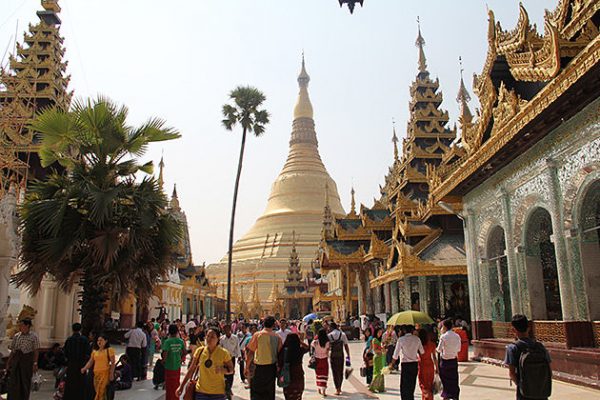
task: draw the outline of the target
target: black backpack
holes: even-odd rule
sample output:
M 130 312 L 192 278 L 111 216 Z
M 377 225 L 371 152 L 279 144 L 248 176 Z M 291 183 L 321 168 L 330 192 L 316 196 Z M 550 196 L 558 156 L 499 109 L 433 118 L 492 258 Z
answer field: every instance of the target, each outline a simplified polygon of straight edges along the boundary
M 538 342 L 528 343 L 519 339 L 516 344 L 520 353 L 517 370 L 518 382 L 518 386 L 521 396 L 530 399 L 546 399 L 550 397 L 552 386 L 552 373 L 547 356 L 547 352 L 544 346 Z
M 342 334 L 340 333 L 337 340 L 332 340 L 330 344 L 330 357 L 333 358 L 343 358 L 344 356 L 344 347 L 342 338 Z M 331 334 L 331 339 L 333 339 L 333 334 Z

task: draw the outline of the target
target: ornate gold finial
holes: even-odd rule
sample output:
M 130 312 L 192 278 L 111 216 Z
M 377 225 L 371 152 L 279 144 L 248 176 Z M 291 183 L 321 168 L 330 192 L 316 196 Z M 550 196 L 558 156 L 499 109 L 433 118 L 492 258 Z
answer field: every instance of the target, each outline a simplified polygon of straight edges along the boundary
M 301 70 L 297 80 L 300 88 L 297 102 L 294 109 L 294 119 L 301 118 L 313 118 L 313 110 L 307 90 L 310 78 L 306 70 L 305 64 L 304 51 L 302 53 L 302 59 Z
M 399 160 L 398 146 L 397 145 L 398 141 L 399 141 L 397 136 L 396 134 L 395 125 L 395 121 L 392 117 L 393 131 L 393 135 L 392 140 L 394 148 L 394 160 L 397 161 Z
M 418 66 L 419 72 L 423 72 L 421 73 L 427 72 L 427 68 L 426 59 L 423 48 L 425 44 L 425 41 L 422 36 L 420 28 L 420 19 L 417 15 L 418 32 L 418 36 L 416 40 L 415 44 L 419 49 L 419 55 Z

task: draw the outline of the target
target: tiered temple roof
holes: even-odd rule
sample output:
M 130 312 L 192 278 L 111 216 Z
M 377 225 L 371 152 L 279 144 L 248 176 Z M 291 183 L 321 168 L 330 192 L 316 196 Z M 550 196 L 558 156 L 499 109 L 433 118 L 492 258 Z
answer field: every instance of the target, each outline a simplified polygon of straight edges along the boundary
M 600 2 L 593 0 L 560 0 L 556 9 L 544 15 L 544 34 L 538 32 L 536 26 L 531 24 L 528 14 L 523 5 L 519 5 L 519 19 L 515 28 L 509 31 L 503 29 L 490 9 L 488 25 L 488 50 L 482 73 L 475 75 L 472 83 L 480 105 L 474 120 L 464 108 L 461 112 L 461 139 L 445 154 L 443 165 L 429 169 L 428 178 L 431 190 L 428 207 L 432 208 L 441 201 L 451 203 L 490 177 L 595 98 L 600 89 L 599 76 L 600 39 L 598 17 Z M 579 107 L 572 107 L 574 97 Z
M 3 170 L 2 187 L 11 179 L 18 179 L 21 187 L 25 186 L 29 173 L 38 178 L 45 176 L 45 171 L 41 166 L 36 151 L 39 138 L 26 128 L 37 113 L 47 108 L 56 106 L 68 110 L 72 95 L 68 88 L 70 77 L 65 75 L 67 62 L 63 61 L 64 54 L 63 39 L 60 35 L 60 19 L 58 15 L 61 10 L 56 0 L 41 0 L 44 9 L 37 13 L 40 20 L 36 25 L 30 24 L 24 36 L 23 44 L 16 43 L 16 54 L 9 56 L 8 69 L 0 68 L 0 161 L 0 166 Z

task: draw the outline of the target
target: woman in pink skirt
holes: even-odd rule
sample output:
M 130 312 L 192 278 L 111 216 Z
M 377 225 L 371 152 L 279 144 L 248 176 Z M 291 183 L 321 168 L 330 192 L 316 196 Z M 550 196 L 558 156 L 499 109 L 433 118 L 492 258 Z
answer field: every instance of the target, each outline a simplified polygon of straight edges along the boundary
M 330 344 L 325 329 L 320 329 L 317 338 L 313 340 L 312 344 L 313 354 L 316 360 L 316 367 L 315 371 L 316 375 L 316 381 L 319 394 L 326 397 L 326 392 L 329 370 L 329 365 L 328 361 L 330 349 Z

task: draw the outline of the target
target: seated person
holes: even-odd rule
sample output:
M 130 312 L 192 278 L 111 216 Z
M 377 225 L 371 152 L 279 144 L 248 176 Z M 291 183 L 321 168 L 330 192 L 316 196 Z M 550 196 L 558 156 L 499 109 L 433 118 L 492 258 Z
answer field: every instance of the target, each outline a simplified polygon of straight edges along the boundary
M 41 363 L 40 367 L 45 370 L 51 371 L 59 368 L 66 365 L 66 359 L 63 351 L 59 343 L 55 343 L 50 350 L 44 353 L 43 360 Z
M 127 355 L 122 355 L 117 363 L 115 371 L 115 390 L 125 390 L 131 388 L 133 379 L 131 365 L 129 364 Z

